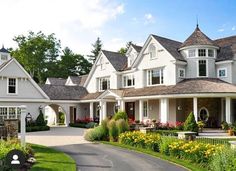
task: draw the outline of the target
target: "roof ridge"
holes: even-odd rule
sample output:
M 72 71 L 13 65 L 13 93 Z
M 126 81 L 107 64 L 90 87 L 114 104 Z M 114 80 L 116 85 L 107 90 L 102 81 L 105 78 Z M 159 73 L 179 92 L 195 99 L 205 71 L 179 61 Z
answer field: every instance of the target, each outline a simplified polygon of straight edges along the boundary
M 215 39 L 212 41 L 217 41 L 225 39 L 236 38 L 236 35 L 233 35 L 225 37 Z
M 157 35 L 153 34 L 151 34 L 152 36 L 157 37 L 168 40 L 173 41 L 179 43 L 184 43 L 182 42 L 168 38 Z

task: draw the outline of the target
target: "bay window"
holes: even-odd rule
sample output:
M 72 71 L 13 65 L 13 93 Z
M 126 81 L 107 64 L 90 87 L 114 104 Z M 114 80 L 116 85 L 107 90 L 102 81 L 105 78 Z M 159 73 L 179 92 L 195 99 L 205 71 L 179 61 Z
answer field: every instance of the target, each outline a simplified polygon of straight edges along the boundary
M 198 56 L 201 57 L 205 57 L 206 55 L 206 49 L 198 49 Z
M 214 50 L 212 49 L 208 49 L 208 57 L 214 57 Z
M 196 50 L 194 49 L 192 49 L 188 51 L 188 57 L 195 57 L 197 55 L 195 54 Z
M 148 70 L 147 73 L 148 85 L 156 85 L 163 84 L 164 80 L 163 75 L 163 68 L 158 68 L 156 69 Z

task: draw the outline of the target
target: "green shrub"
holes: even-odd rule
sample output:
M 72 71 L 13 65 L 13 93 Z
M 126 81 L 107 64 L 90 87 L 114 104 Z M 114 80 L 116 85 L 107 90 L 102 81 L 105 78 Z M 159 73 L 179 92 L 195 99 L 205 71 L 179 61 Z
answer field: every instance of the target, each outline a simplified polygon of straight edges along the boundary
M 116 125 L 116 121 L 115 120 L 111 120 L 108 122 L 109 136 L 110 141 L 112 141 L 113 142 L 117 140 L 118 136 L 118 130 Z
M 108 122 L 109 121 L 107 118 L 103 120 L 102 119 L 101 126 L 104 132 L 104 139 L 107 140 L 109 135 Z
M 161 137 L 160 148 L 159 146 L 160 153 L 167 155 L 170 155 L 169 146 L 171 143 L 177 140 L 176 138 L 166 136 L 162 136 L 164 137 Z
M 59 117 L 59 123 L 64 124 L 65 122 L 65 114 L 62 112 L 60 112 L 58 113 Z
M 97 126 L 98 126 L 98 124 L 94 122 L 90 122 L 84 126 L 87 128 L 93 128 Z
M 198 126 L 195 119 L 194 114 L 191 112 L 187 118 L 184 124 L 184 129 L 185 131 L 189 131 L 198 132 Z
M 225 148 L 221 150 L 218 150 L 217 152 L 212 158 L 209 164 L 209 168 L 213 171 L 231 171 L 236 170 L 236 151 L 229 148 Z
M 113 117 L 113 118 L 115 121 L 121 119 L 128 120 L 128 117 L 126 112 L 124 111 L 119 111 L 116 113 L 115 114 Z
M 84 137 L 87 141 L 89 141 L 102 140 L 105 134 L 104 129 L 103 130 L 102 126 L 97 126 L 99 127 L 96 127 L 92 129 L 87 130 Z
M 154 133 L 157 133 L 163 136 L 178 136 L 178 133 L 176 132 L 182 132 L 179 130 L 155 130 Z
M 30 127 L 26 127 L 26 132 L 31 132 L 44 131 L 50 130 L 50 127 L 48 126 L 34 126 Z
M 69 123 L 69 126 L 72 127 L 85 128 L 86 128 L 86 123 Z
M 120 135 L 120 134 L 129 130 L 129 126 L 127 122 L 127 121 L 124 120 L 124 119 L 120 119 L 116 121 L 116 123 L 118 131 L 118 135 Z
M 36 120 L 36 125 L 39 126 L 46 126 L 47 122 L 45 121 L 44 116 L 42 112 L 42 110 L 40 110 L 40 112 Z

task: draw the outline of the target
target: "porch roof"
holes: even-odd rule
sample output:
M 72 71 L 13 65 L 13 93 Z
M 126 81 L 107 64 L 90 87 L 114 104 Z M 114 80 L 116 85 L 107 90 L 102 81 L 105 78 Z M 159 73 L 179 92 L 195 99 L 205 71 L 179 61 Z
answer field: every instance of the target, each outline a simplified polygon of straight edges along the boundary
M 160 95 L 189 94 L 195 94 L 216 93 L 236 93 L 236 86 L 232 84 L 228 83 L 216 78 L 196 78 L 194 79 L 185 79 L 175 85 L 165 86 L 155 86 L 142 88 L 136 89 L 128 89 L 124 90 L 124 97 L 147 96 L 154 95 Z

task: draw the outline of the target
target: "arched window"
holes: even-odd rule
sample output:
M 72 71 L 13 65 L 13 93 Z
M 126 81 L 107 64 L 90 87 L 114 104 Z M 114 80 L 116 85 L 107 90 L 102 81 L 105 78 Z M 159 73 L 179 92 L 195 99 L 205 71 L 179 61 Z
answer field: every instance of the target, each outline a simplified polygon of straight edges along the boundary
M 152 59 L 156 57 L 156 48 L 154 44 L 150 44 L 149 48 L 150 58 Z
M 200 120 L 207 122 L 205 121 L 207 121 L 209 117 L 209 113 L 207 109 L 208 108 L 202 107 L 199 111 L 199 116 Z

